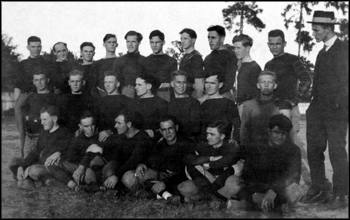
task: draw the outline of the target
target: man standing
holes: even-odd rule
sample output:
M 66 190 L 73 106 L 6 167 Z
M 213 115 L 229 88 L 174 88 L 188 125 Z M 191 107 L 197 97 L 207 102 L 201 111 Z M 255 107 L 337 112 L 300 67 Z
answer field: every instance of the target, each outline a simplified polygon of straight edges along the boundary
M 119 93 L 120 81 L 119 83 L 118 78 L 115 74 L 114 71 L 110 70 L 105 72 L 104 82 L 104 86 L 106 93 L 107 91 L 107 96 L 100 98 L 97 102 L 98 105 L 94 108 L 98 111 L 98 120 L 99 136 L 99 140 L 102 142 L 106 140 L 115 130 L 114 127 L 115 123 L 114 121 L 116 117 L 120 114 L 121 110 L 127 107 L 132 100 L 129 98 Z
M 136 85 L 135 87 L 138 98 L 134 100 L 134 101 L 130 103 L 130 109 L 137 111 L 142 115 L 144 121 L 143 128 L 150 136 L 156 140 L 160 137 L 160 132 L 155 133 L 159 128 L 159 121 L 162 116 L 167 114 L 167 102 L 161 98 L 154 95 L 156 92 L 159 85 L 157 81 L 153 76 L 146 74 L 140 74 L 136 79 Z
M 195 98 L 200 98 L 203 96 L 204 84 L 204 76 L 203 65 L 204 65 L 202 56 L 195 48 L 195 44 L 197 37 L 197 33 L 193 30 L 188 28 L 184 28 L 180 33 L 181 37 L 181 44 L 184 50 L 184 55 L 181 61 L 179 66 L 179 70 L 181 70 L 187 73 L 188 77 L 187 82 L 188 80 L 187 94 L 191 95 Z
M 328 201 L 332 208 L 344 207 L 348 207 L 349 173 L 349 168 L 346 149 L 346 140 L 348 125 L 348 92 L 349 62 L 348 45 L 338 39 L 334 32 L 334 25 L 337 24 L 334 16 L 334 12 L 322 11 L 315 11 L 313 16 L 312 25 L 313 35 L 317 42 L 324 42 L 324 47 L 317 56 L 314 74 L 314 80 L 312 94 L 313 98 L 306 113 L 307 123 L 307 151 L 312 183 L 306 197 L 307 201 L 323 200 Z M 325 175 L 324 152 L 327 147 L 327 143 L 331 163 L 333 170 L 333 196 L 329 199 L 326 192 L 329 189 L 329 183 Z M 319 196 L 319 198 L 313 198 Z
M 179 70 L 172 73 L 172 78 L 171 85 L 174 91 L 174 98 L 170 100 L 170 102 L 168 105 L 168 114 L 175 117 L 179 123 L 179 129 L 178 133 L 183 135 L 196 141 L 196 137 L 200 132 L 200 105 L 199 101 L 191 96 L 186 92 L 188 88 L 187 84 L 187 80 L 188 76 L 186 72 Z
M 297 56 L 284 52 L 284 49 L 287 43 L 285 40 L 284 34 L 281 30 L 277 29 L 269 32 L 268 35 L 268 45 L 270 50 L 274 57 L 274 58 L 266 63 L 265 69 L 272 71 L 276 73 L 278 86 L 275 93 L 276 97 L 282 100 L 286 100 L 290 102 L 293 107 L 291 113 L 291 119 L 293 124 L 293 128 L 295 136 L 294 138 L 295 140 L 300 129 L 299 123 L 300 119 L 300 113 L 298 105 L 299 100 L 298 96 L 306 95 L 308 93 L 311 83 L 311 79 L 309 74 L 304 65 Z
M 201 133 L 199 139 L 205 139 L 206 131 L 208 124 L 217 120 L 223 120 L 231 122 L 233 134 L 226 138 L 232 139 L 232 138 L 239 142 L 240 124 L 240 119 L 237 107 L 235 103 L 232 100 L 224 98 L 219 92 L 220 88 L 222 88 L 224 83 L 224 75 L 220 72 L 213 70 L 210 72 L 206 72 L 205 85 L 205 90 L 208 97 L 200 106 L 201 128 Z
M 155 30 L 151 32 L 149 37 L 151 49 L 152 49 L 153 53 L 147 57 L 146 56 L 145 63 L 145 69 L 146 73 L 152 75 L 156 79 L 157 79 L 160 84 L 159 88 L 154 89 L 158 89 L 157 94 L 159 97 L 169 102 L 170 101 L 171 93 L 170 91 L 171 89 L 170 83 L 171 79 L 171 73 L 177 70 L 177 63 L 176 59 L 171 57 L 163 52 L 163 47 L 165 43 L 165 38 L 164 33 L 158 30 Z
M 53 79 L 55 84 L 54 83 L 55 89 L 55 93 L 60 94 L 66 94 L 70 92 L 70 87 L 67 82 L 68 82 L 69 76 L 69 72 L 79 65 L 78 64 L 74 59 L 69 59 L 68 54 L 69 56 L 69 50 L 68 52 L 67 44 L 63 42 L 57 42 L 53 47 L 53 51 L 56 57 L 55 66 L 56 68 L 56 72 Z
M 230 100 L 234 101 L 233 94 L 233 88 L 234 86 L 237 67 L 237 59 L 233 52 L 229 50 L 224 47 L 224 42 L 226 34 L 225 32 L 225 28 L 216 24 L 215 26 L 211 26 L 207 29 L 208 33 L 208 39 L 210 48 L 212 51 L 204 60 L 204 69 L 206 72 L 217 71 L 220 69 L 221 74 L 223 75 L 224 83 L 220 90 L 220 94 L 225 98 L 232 99 Z
M 23 110 L 26 117 L 26 121 L 25 132 L 26 136 L 30 139 L 26 146 L 25 151 L 25 157 L 32 150 L 35 148 L 40 133 L 43 129 L 41 124 L 40 115 L 40 111 L 43 106 L 48 105 L 56 105 L 56 102 L 58 95 L 49 90 L 49 74 L 48 70 L 40 67 L 36 67 L 33 71 L 33 83 L 36 88 L 36 92 L 29 94 L 23 105 Z
M 232 41 L 234 49 L 235 54 L 237 58 L 240 62 L 240 66 L 236 77 L 235 86 L 236 101 L 238 108 L 240 117 L 242 117 L 242 109 L 243 105 L 242 105 L 245 101 L 250 100 L 258 96 L 259 92 L 256 86 L 258 80 L 258 76 L 261 71 L 259 64 L 252 59 L 250 55 L 250 51 L 253 44 L 253 39 L 247 35 L 242 34 L 234 37 Z
M 85 93 L 89 93 L 90 94 L 92 88 L 94 87 L 93 82 L 93 78 L 91 73 L 91 69 L 93 64 L 94 63 L 93 58 L 95 54 L 95 46 L 90 42 L 83 42 L 80 46 L 82 61 L 81 66 L 80 64 L 79 69 L 83 71 L 84 75 L 84 80 L 85 78 L 86 82 L 83 89 Z
M 106 52 L 106 56 L 103 58 L 95 62 L 92 68 L 92 74 L 94 78 L 94 86 L 92 90 L 92 95 L 97 98 L 99 98 L 107 95 L 107 93 L 104 88 L 104 72 L 108 71 L 109 70 L 113 70 L 113 64 L 117 57 L 116 54 L 116 49 L 118 46 L 117 39 L 115 34 L 106 34 L 104 38 L 103 39 L 103 45 L 105 48 Z
M 73 69 L 69 74 L 69 78 L 68 83 L 70 87 L 71 92 L 67 94 L 60 95 L 57 100 L 57 106 L 60 112 L 60 116 L 59 123 L 65 126 L 73 135 L 79 128 L 79 118 L 81 113 L 86 110 L 90 110 L 94 112 L 95 100 L 90 94 L 83 92 L 83 86 L 85 83 L 83 72 L 79 70 Z
M 116 75 L 117 75 L 121 82 L 122 94 L 130 98 L 135 99 L 135 82 L 137 75 L 143 71 L 143 65 L 145 57 L 140 54 L 139 50 L 139 46 L 143 38 L 142 34 L 135 31 L 130 31 L 126 33 L 125 37 L 127 49 L 127 53 L 121 57 L 115 60 L 114 64 L 113 69 Z
M 20 62 L 19 65 L 16 77 L 16 80 L 14 88 L 15 112 L 16 121 L 19 132 L 20 137 L 20 141 L 21 157 L 24 157 L 25 133 L 25 121 L 22 109 L 24 103 L 30 93 L 36 92 L 36 88 L 33 84 L 33 73 L 34 67 L 40 66 L 43 68 L 49 68 L 50 79 L 54 74 L 52 65 L 43 58 L 40 54 L 42 47 L 40 38 L 35 36 L 30 36 L 27 41 L 27 48 L 31 55 L 26 59 Z

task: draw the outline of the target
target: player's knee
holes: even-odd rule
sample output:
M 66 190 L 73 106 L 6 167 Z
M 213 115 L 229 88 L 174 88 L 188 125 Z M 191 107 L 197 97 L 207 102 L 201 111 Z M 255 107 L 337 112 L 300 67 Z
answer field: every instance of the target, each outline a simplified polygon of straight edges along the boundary
M 94 172 L 91 168 L 87 168 L 85 172 L 85 176 L 84 180 L 86 184 L 89 184 L 96 183 L 96 176 Z
M 225 182 L 225 188 L 226 186 L 229 190 L 230 188 L 231 193 L 235 193 L 234 194 L 240 191 L 241 188 L 242 190 L 243 185 L 242 181 L 239 177 L 235 175 L 232 175 L 228 177 Z
M 135 189 L 137 185 L 138 181 L 137 177 L 135 176 L 135 172 L 134 170 L 130 170 L 126 172 L 125 172 L 123 176 L 122 177 L 122 182 L 125 186 L 126 187 L 129 189 Z
M 196 194 L 198 192 L 198 188 L 197 187 L 192 180 L 187 180 L 183 182 L 178 185 L 177 188 L 181 194 L 185 197 L 186 197 Z

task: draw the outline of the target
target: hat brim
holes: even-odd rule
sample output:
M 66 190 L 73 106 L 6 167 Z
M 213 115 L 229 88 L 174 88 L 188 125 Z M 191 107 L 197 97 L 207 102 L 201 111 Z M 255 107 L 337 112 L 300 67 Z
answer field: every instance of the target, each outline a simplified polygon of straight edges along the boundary
M 322 22 L 306 21 L 308 22 L 306 23 L 317 24 L 327 24 L 340 25 L 340 23 L 336 22 L 336 23 Z

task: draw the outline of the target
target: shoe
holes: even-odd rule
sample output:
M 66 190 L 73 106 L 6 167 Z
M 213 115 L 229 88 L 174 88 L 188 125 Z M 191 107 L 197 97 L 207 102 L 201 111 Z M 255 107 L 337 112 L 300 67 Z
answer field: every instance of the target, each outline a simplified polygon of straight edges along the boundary
M 180 206 L 183 202 L 180 196 L 178 195 L 175 195 L 171 196 L 171 197 L 167 199 L 167 204 L 170 204 L 176 206 Z
M 345 208 L 348 207 L 348 196 L 344 195 L 333 195 L 326 204 L 326 207 L 333 210 L 341 208 Z
M 135 192 L 135 197 L 139 198 L 140 199 L 148 199 L 155 198 L 155 196 L 152 192 L 142 189 Z
M 318 187 L 317 189 L 312 187 L 310 187 L 310 188 L 306 194 L 302 197 L 301 202 L 306 203 L 312 203 L 317 201 L 318 197 L 322 194 L 322 189 L 321 191 Z
M 18 187 L 22 189 L 28 190 L 32 190 L 36 188 L 36 186 L 35 182 L 31 179 L 23 179 L 25 180 L 21 180 L 17 182 Z

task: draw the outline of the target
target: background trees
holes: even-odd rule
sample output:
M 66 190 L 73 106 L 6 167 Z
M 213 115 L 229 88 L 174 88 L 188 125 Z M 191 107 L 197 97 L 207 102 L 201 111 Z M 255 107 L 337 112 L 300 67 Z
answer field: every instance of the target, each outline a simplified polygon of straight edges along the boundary
M 2 33 L 2 42 L 1 47 L 2 53 L 1 57 L 2 59 L 1 64 L 2 62 L 1 69 L 2 93 L 3 92 L 13 92 L 14 88 L 14 83 L 17 65 L 19 62 L 19 58 L 20 54 L 17 53 L 13 50 L 15 50 L 17 46 L 13 45 L 12 42 L 12 37 L 8 37 L 7 35 Z

